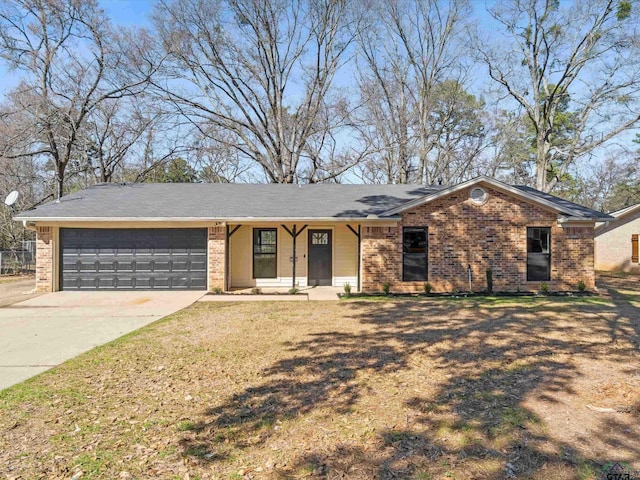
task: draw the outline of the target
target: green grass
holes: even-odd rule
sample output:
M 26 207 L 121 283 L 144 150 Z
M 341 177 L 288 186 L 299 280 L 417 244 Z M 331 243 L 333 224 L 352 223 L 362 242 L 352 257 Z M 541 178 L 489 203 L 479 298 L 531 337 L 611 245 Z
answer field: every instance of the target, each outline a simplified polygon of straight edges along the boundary
M 484 307 L 488 308 L 495 307 L 530 305 L 539 305 L 546 304 L 550 302 L 556 302 L 563 305 L 568 305 L 581 304 L 590 305 L 615 306 L 611 299 L 597 296 L 585 296 L 581 295 L 569 296 L 537 295 L 536 294 L 516 296 L 484 296 L 480 295 L 466 296 L 464 294 L 435 296 L 418 295 L 414 296 L 395 296 L 392 294 L 388 296 L 384 295 L 366 295 L 362 296 L 352 295 L 348 297 L 341 297 L 341 301 L 348 302 L 359 302 L 363 301 L 382 302 L 390 302 L 388 301 L 400 302 L 404 301 L 411 302 L 417 301 L 421 302 L 438 304 L 457 303 L 467 303 L 472 307 Z
M 106 468 L 107 465 L 117 456 L 117 452 L 104 450 L 98 450 L 92 453 L 84 453 L 79 455 L 74 463 L 75 468 L 84 472 L 83 478 L 89 479 L 102 477 L 102 473 Z
M 491 429 L 491 433 L 494 437 L 511 433 L 520 428 L 524 428 L 528 422 L 535 422 L 535 418 L 528 412 L 522 408 L 515 406 L 504 407 L 499 414 L 498 424 Z
M 10 409 L 19 404 L 34 402 L 43 402 L 46 400 L 50 400 L 53 394 L 52 389 L 40 381 L 40 376 L 29 379 L 24 382 L 0 391 L 0 409 Z
M 196 425 L 194 422 L 190 421 L 180 421 L 176 426 L 179 432 L 180 431 L 192 431 L 196 429 Z

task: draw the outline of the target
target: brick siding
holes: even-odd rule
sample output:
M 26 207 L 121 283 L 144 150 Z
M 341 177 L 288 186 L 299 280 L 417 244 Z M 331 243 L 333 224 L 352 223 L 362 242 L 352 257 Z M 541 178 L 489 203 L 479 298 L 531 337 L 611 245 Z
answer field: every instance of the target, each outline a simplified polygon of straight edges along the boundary
M 208 290 L 212 291 L 217 288 L 225 289 L 225 267 L 226 261 L 225 257 L 226 237 L 226 231 L 225 227 L 208 227 Z
M 53 227 L 37 227 L 36 234 L 36 291 L 39 293 L 45 293 L 52 292 L 54 284 L 53 280 L 54 260 L 54 250 Z
M 393 292 L 423 292 L 424 282 L 402 282 L 402 226 L 428 227 L 428 280 L 435 292 L 468 291 L 469 287 L 467 267 L 471 266 L 473 291 L 486 290 L 486 269 L 493 270 L 494 291 L 531 291 L 540 289 L 540 282 L 526 282 L 527 227 L 551 227 L 551 280 L 547 283 L 551 291 L 575 291 L 579 281 L 584 281 L 589 290 L 595 287 L 593 227 L 563 227 L 558 225 L 557 214 L 505 193 L 483 186 L 489 195 L 486 202 L 479 206 L 469 200 L 470 188 L 458 191 L 438 200 L 419 206 L 402 214 L 402 220 L 397 227 L 364 227 L 362 242 L 362 289 L 366 292 L 381 291 L 383 283 L 388 282 Z

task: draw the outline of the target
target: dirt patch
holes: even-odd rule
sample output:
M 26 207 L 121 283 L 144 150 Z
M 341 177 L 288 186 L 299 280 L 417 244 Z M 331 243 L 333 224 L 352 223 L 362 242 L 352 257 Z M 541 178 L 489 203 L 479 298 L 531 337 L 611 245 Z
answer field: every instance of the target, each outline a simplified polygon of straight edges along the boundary
M 16 276 L 14 277 L 6 277 L 0 278 L 0 307 L 11 305 L 15 303 L 21 302 L 37 296 L 38 294 L 33 293 L 35 286 L 35 278 L 27 276 Z
M 640 310 L 617 290 L 635 289 L 611 285 L 609 298 L 503 298 L 282 303 L 200 303 L 146 329 L 79 357 L 31 381 L 0 393 L 0 474 L 16 478 L 68 478 L 81 471 L 83 478 L 272 478 L 545 479 L 554 478 L 599 479 L 604 465 L 617 460 L 640 470 L 640 364 L 639 360 Z
M 130 302 L 131 305 L 140 305 L 146 303 L 147 303 L 152 299 L 145 297 L 140 297 Z

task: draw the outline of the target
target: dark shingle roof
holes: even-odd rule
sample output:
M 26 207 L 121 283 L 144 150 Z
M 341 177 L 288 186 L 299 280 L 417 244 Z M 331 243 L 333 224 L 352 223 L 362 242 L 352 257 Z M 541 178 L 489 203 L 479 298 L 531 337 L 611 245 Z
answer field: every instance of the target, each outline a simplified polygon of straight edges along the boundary
M 370 215 L 384 217 L 403 210 L 421 199 L 427 201 L 430 196 L 436 197 L 458 187 L 411 185 L 314 184 L 309 185 L 261 184 L 144 184 L 100 184 L 64 197 L 59 202 L 51 202 L 17 215 L 15 220 L 90 220 L 113 219 L 143 220 L 183 219 L 196 220 L 237 219 L 244 218 L 263 219 L 364 218 Z M 566 200 L 523 186 L 511 187 L 483 176 L 463 184 L 470 185 L 484 180 L 520 192 L 530 199 L 539 201 L 569 216 L 588 219 L 611 219 L 612 217 Z
M 372 214 L 378 215 L 387 210 L 397 207 L 410 200 L 428 195 L 443 188 L 439 186 L 431 187 L 419 185 L 362 185 L 322 184 L 300 185 L 274 184 L 102 184 L 62 197 L 59 203 L 51 202 L 15 216 L 16 220 L 27 220 L 33 218 L 177 218 L 209 219 L 249 217 L 258 218 L 332 218 L 365 217 Z
M 575 203 L 535 189 L 527 186 L 519 185 L 515 185 L 514 187 L 532 196 L 546 200 L 557 206 L 560 211 L 571 211 L 576 212 L 587 218 L 613 219 L 614 218 L 603 213 L 586 207 Z

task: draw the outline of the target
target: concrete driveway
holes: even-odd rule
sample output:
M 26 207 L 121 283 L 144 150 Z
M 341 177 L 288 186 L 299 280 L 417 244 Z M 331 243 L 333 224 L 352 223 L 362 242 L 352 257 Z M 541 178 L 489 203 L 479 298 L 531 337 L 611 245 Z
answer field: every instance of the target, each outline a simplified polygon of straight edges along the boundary
M 20 382 L 93 348 L 108 342 L 188 306 L 203 296 L 205 292 L 67 292 L 47 294 L 5 307 L 0 308 L 0 390 Z

